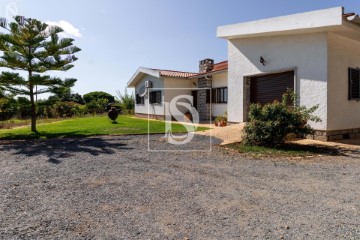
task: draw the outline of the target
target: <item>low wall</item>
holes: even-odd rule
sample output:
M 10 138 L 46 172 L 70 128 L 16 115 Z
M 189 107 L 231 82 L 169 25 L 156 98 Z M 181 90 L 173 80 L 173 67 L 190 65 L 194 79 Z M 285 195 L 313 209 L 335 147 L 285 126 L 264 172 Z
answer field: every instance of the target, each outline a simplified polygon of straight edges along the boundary
M 335 130 L 331 131 L 316 131 L 314 135 L 307 136 L 308 140 L 309 139 L 324 141 L 335 141 L 345 139 L 349 139 L 360 138 L 360 128 L 356 128 L 352 129 Z

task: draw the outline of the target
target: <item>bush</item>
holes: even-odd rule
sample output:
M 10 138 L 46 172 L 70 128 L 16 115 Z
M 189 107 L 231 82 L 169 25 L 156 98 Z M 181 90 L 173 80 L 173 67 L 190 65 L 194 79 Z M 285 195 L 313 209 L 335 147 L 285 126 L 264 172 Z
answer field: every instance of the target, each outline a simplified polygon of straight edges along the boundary
M 29 119 L 31 116 L 31 104 L 29 99 L 25 97 L 18 97 L 17 102 L 18 106 L 17 113 L 17 118 L 22 119 Z
M 117 96 L 118 103 L 114 104 L 113 107 L 120 107 L 122 114 L 127 115 L 134 115 L 135 113 L 135 99 L 134 94 L 129 94 L 127 90 L 127 88 L 126 87 L 123 95 L 120 91 L 117 91 L 118 98 Z
M 66 102 L 58 101 L 54 103 L 49 102 L 45 101 L 38 101 L 37 113 L 39 118 L 66 118 L 73 117 L 77 116 L 77 117 L 86 115 L 87 114 L 87 110 L 85 106 L 74 102 Z
M 94 115 L 97 114 L 101 114 L 105 112 L 107 107 L 108 101 L 107 99 L 99 99 L 97 100 L 93 100 L 88 103 L 86 103 L 86 108 L 89 113 Z
M 110 94 L 105 92 L 99 91 L 94 91 L 96 92 L 91 92 L 84 95 L 83 94 L 83 98 L 85 102 L 85 103 L 89 103 L 93 101 L 97 101 L 101 99 L 107 99 L 108 103 L 114 103 L 115 101 L 115 97 Z
M 308 134 L 313 134 L 314 130 L 309 126 L 308 121 L 313 121 L 317 122 L 322 121 L 317 117 L 312 115 L 314 111 L 319 107 L 315 106 L 308 109 L 303 106 L 295 106 L 296 95 L 291 91 L 289 91 L 283 95 L 282 103 L 275 101 L 274 103 L 263 105 L 257 104 L 253 104 L 250 106 L 249 119 L 249 123 L 247 123 L 244 129 L 245 137 L 245 144 L 261 145 L 266 146 L 278 146 L 284 143 L 288 134 L 294 134 L 297 136 L 301 137 Z

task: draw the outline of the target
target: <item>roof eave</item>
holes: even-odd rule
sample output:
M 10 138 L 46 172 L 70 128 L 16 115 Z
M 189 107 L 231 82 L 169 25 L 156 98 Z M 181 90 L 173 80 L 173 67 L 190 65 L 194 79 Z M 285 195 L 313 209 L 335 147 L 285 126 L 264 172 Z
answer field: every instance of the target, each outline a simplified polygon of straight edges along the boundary
M 316 32 L 329 31 L 329 29 L 342 25 L 343 21 L 343 7 L 337 7 L 328 9 L 297 14 L 248 22 L 217 27 L 217 37 L 226 39 L 245 38 L 265 36 L 269 36 L 291 34 L 311 32 Z
M 137 83 L 146 75 L 149 75 L 155 77 L 160 78 L 160 72 L 155 70 L 143 67 L 140 67 L 128 82 L 127 85 L 128 88 L 135 88 Z
M 228 72 L 228 69 L 222 69 L 224 70 L 220 70 L 212 72 L 204 73 L 189 77 L 188 78 L 188 79 L 192 79 L 197 78 L 209 76 L 222 73 Z

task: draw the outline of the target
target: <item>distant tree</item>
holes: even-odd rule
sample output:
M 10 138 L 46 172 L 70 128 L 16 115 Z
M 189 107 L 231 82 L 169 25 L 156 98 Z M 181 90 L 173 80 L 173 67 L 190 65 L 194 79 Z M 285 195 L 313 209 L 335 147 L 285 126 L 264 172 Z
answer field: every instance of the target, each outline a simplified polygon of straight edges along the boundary
M 14 72 L 2 72 L 0 76 L 0 84 L 2 88 L 16 95 L 24 95 L 28 96 L 30 100 L 31 120 L 31 130 L 36 133 L 36 119 L 37 115 L 36 104 L 36 96 L 40 94 L 51 92 L 55 89 L 61 87 L 72 87 L 77 79 L 62 79 L 42 74 L 48 71 L 66 71 L 74 67 L 73 62 L 77 60 L 74 54 L 81 50 L 73 44 L 74 39 L 68 38 L 64 38 L 60 39 L 59 34 L 64 31 L 60 27 L 54 26 L 50 26 L 35 19 L 27 19 L 20 16 L 15 16 L 15 21 L 8 24 L 5 18 L 0 18 L 0 26 L 8 32 L 0 34 L 0 50 L 3 54 L 0 58 L 0 67 L 9 68 L 13 70 L 19 70 L 27 72 L 27 79 Z
M 73 93 L 69 87 L 61 87 L 53 90 L 54 95 L 53 95 L 48 98 L 49 102 L 54 102 L 58 101 L 67 102 L 74 102 L 80 104 L 84 104 L 85 102 L 82 96 L 83 95 L 81 95 L 77 93 Z
M 3 91 L 0 90 L 0 119 L 1 121 L 10 119 L 11 118 L 16 114 L 17 106 L 16 98 L 15 100 L 13 96 L 14 95 L 7 94 Z
M 84 101 L 85 99 L 85 103 L 90 103 L 92 101 L 96 101 L 100 99 L 105 99 L 109 102 L 107 103 L 113 103 L 115 102 L 115 98 L 111 94 L 101 91 L 95 91 L 93 92 L 88 93 L 84 95 L 83 96 Z
M 17 115 L 18 113 L 18 118 L 23 119 L 29 119 L 27 118 L 31 117 L 31 103 L 29 99 L 25 97 L 18 97 L 17 102 L 18 110 Z
M 116 91 L 117 95 L 117 100 L 119 101 L 118 105 L 119 105 L 123 113 L 123 114 L 132 115 L 134 114 L 135 110 L 135 99 L 134 94 L 129 94 L 127 90 L 127 88 L 126 87 L 123 95 L 120 91 Z

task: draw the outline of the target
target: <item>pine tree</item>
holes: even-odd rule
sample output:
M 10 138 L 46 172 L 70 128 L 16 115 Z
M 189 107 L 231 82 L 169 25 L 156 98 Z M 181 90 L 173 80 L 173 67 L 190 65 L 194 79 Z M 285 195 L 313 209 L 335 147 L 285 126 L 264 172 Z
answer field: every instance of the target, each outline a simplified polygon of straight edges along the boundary
M 54 77 L 44 74 L 48 71 L 66 71 L 74 67 L 73 62 L 77 60 L 74 54 L 80 51 L 81 49 L 73 45 L 74 39 L 68 38 L 60 38 L 59 33 L 63 32 L 63 29 L 57 26 L 50 26 L 35 19 L 28 19 L 21 16 L 15 16 L 15 21 L 8 24 L 5 18 L 0 18 L 0 27 L 6 31 L 5 33 L 0 33 L 0 50 L 3 54 L 0 58 L 0 67 L 9 68 L 16 71 L 22 71 L 26 73 L 27 77 L 23 77 L 17 72 L 2 72 L 0 76 L 0 88 L 13 94 L 18 95 L 25 95 L 30 98 L 31 106 L 31 130 L 36 133 L 36 120 L 37 116 L 36 105 L 36 97 L 40 94 L 52 92 L 58 88 L 67 87 L 72 87 L 77 80 L 72 78 L 63 80 L 57 77 Z

